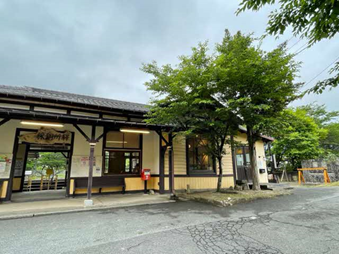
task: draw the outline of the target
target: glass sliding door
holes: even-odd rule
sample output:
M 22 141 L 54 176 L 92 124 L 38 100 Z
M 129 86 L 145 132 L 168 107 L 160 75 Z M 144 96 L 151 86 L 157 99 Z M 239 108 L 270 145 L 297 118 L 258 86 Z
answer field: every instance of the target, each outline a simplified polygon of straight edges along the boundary
M 250 160 L 249 150 L 248 146 L 240 146 L 235 148 L 235 152 L 237 172 L 237 180 L 246 180 L 250 182 L 252 181 L 252 173 L 251 169 Z

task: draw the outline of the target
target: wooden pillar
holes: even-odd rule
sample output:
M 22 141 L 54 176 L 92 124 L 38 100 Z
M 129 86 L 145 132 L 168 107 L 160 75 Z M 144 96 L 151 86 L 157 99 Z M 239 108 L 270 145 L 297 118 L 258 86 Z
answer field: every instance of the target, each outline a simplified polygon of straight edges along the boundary
M 96 127 L 94 126 L 92 126 L 92 133 L 90 143 L 89 141 L 90 147 L 89 165 L 88 186 L 87 187 L 87 200 L 91 200 L 92 189 L 93 175 L 94 157 L 94 148 L 96 144 L 95 135 L 95 131 Z
M 237 176 L 237 170 L 236 159 L 234 143 L 234 136 L 232 135 L 230 136 L 231 142 L 231 151 L 232 161 L 233 177 L 234 187 L 236 186 Z
M 174 181 L 174 163 L 173 146 L 173 137 L 171 133 L 169 135 L 169 148 L 168 146 L 169 152 L 169 188 L 171 195 L 171 196 L 175 196 Z
M 165 171 L 164 173 L 165 160 L 166 146 L 162 146 L 162 141 L 160 138 L 160 146 L 159 157 L 160 155 L 159 162 L 160 165 L 159 170 L 159 192 L 160 194 L 164 194 L 165 192 Z
M 156 131 L 159 136 L 159 192 L 160 194 L 164 194 L 165 192 L 165 155 L 167 148 L 168 143 L 166 139 L 163 136 L 161 130 L 157 130 L 159 131 Z M 163 142 L 165 142 L 165 145 L 163 145 Z
M 269 154 L 271 158 L 271 168 L 273 173 L 276 169 L 275 166 L 275 159 L 273 153 L 272 155 L 271 146 L 271 142 L 268 142 L 268 146 Z

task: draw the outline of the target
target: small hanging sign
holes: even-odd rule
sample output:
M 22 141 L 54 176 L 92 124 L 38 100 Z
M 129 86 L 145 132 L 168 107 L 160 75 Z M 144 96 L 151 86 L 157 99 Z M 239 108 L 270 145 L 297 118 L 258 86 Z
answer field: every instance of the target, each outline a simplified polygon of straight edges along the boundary
M 71 143 L 71 133 L 72 132 L 68 131 L 59 132 L 53 129 L 49 128 L 42 127 L 35 133 L 27 133 L 19 136 L 19 140 L 30 143 L 43 144 L 67 144 Z

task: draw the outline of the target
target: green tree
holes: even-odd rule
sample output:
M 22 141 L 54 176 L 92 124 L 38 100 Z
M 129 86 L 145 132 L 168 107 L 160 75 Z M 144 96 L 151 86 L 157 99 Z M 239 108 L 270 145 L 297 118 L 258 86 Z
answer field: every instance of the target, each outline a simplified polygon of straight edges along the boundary
M 171 132 L 184 135 L 198 135 L 203 142 L 199 142 L 205 146 L 207 153 L 217 159 L 219 168 L 217 191 L 220 191 L 221 187 L 223 172 L 222 159 L 225 153 L 225 144 L 229 141 L 229 137 L 234 130 L 238 128 L 237 117 L 231 112 L 227 106 L 221 104 L 215 99 L 214 95 L 218 93 L 214 76 L 215 67 L 214 64 L 214 56 L 207 55 L 207 42 L 196 47 L 192 48 L 192 54 L 188 56 L 183 56 L 179 57 L 180 63 L 174 67 L 170 65 L 165 65 L 159 68 L 156 62 L 149 64 L 144 64 L 142 68 L 143 71 L 154 76 L 151 80 L 145 83 L 148 89 L 153 92 L 154 96 L 148 116 L 148 123 L 169 125 L 173 127 Z
M 287 162 L 287 169 L 295 170 L 301 166 L 301 160 L 314 159 L 322 155 L 324 151 L 320 145 L 320 140 L 326 137 L 327 131 L 323 128 L 319 127 L 313 118 L 307 115 L 307 111 L 300 108 L 288 109 L 283 111 L 279 117 L 277 117 L 275 122 L 271 123 L 271 134 L 275 139 L 272 145 L 273 145 L 272 152 L 276 155 L 277 165 L 281 167 L 283 162 Z
M 327 111 L 325 105 L 310 104 L 303 106 L 298 107 L 298 108 L 306 111 L 307 115 L 313 118 L 315 122 L 319 127 L 327 130 L 327 135 L 320 140 L 321 147 L 325 149 L 325 157 L 332 157 L 339 156 L 339 122 L 336 122 L 339 116 L 339 111 Z
M 54 176 L 59 174 L 65 171 L 66 169 L 66 159 L 61 153 L 53 152 L 42 152 L 44 153 L 39 153 L 39 157 L 35 158 L 28 158 L 26 168 L 26 170 L 32 170 L 34 175 L 38 175 L 40 176 L 45 175 L 47 169 L 52 169 L 54 173 L 51 177 L 53 178 Z
M 282 45 L 271 52 L 264 52 L 258 47 L 254 45 L 254 39 L 249 35 L 243 35 L 239 32 L 233 36 L 226 30 L 225 36 L 222 43 L 217 46 L 218 55 L 216 61 L 216 80 L 219 94 L 218 98 L 221 103 L 229 108 L 242 119 L 242 123 L 247 129 L 247 137 L 249 148 L 251 166 L 253 174 L 253 189 L 260 189 L 257 171 L 256 158 L 254 146 L 256 141 L 260 138 L 260 134 L 264 132 L 270 121 L 276 117 L 290 102 L 299 97 L 296 94 L 300 85 L 293 82 L 300 65 L 294 61 L 292 55 L 286 53 L 286 45 Z
M 260 9 L 265 5 L 279 4 L 278 8 L 270 13 L 268 24 L 266 30 L 268 34 L 275 35 L 283 34 L 289 25 L 292 27 L 294 35 L 299 35 L 308 39 L 309 41 L 309 46 L 323 39 L 330 39 L 336 35 L 339 31 L 339 0 L 322 0 L 306 1 L 298 0 L 294 1 L 288 0 L 243 0 L 237 12 L 239 15 L 239 13 L 248 9 L 256 11 Z M 330 73 L 335 73 L 333 77 L 317 83 L 310 91 L 320 93 L 327 87 L 334 87 L 338 86 L 339 80 L 339 62 L 337 62 L 334 68 L 331 69 Z
M 325 126 L 325 128 L 327 131 L 327 136 L 321 142 L 322 146 L 326 149 L 327 155 L 327 157 L 331 156 L 332 154 L 336 156 L 338 159 L 339 155 L 339 122 L 335 122 L 337 123 L 329 123 L 329 124 Z
M 304 110 L 305 112 L 306 110 L 307 115 L 313 118 L 316 123 L 318 126 L 323 127 L 336 120 L 339 116 L 339 111 L 327 111 L 326 107 L 323 103 L 323 105 L 319 105 L 314 103 L 312 104 L 304 105 L 297 108 Z

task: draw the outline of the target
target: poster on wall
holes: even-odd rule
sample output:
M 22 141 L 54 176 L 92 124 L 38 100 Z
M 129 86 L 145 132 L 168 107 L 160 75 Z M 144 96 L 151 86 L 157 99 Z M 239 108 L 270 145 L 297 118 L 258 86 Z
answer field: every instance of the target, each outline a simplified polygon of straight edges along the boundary
M 24 167 L 24 160 L 20 158 L 17 158 L 17 159 L 15 163 L 14 177 L 21 177 L 23 173 Z
M 10 155 L 0 154 L 0 179 L 3 178 L 9 178 L 10 174 L 11 165 L 12 161 L 12 156 Z
M 6 168 L 6 161 L 4 161 L 0 160 L 0 173 L 1 173 L 5 172 Z
M 89 172 L 89 157 L 87 156 L 73 156 L 72 159 L 71 173 L 71 177 L 87 177 Z M 93 176 L 101 176 L 102 161 L 102 157 L 97 155 L 94 159 L 93 174 Z

